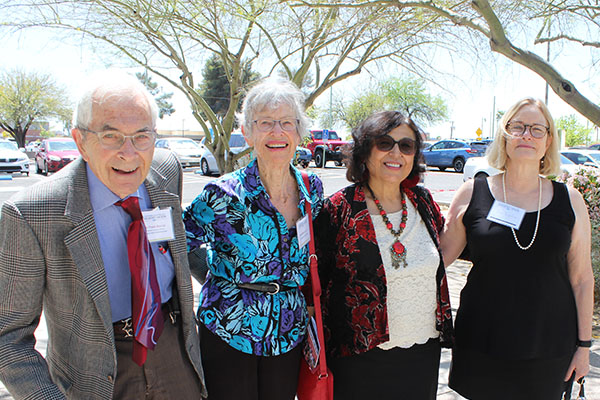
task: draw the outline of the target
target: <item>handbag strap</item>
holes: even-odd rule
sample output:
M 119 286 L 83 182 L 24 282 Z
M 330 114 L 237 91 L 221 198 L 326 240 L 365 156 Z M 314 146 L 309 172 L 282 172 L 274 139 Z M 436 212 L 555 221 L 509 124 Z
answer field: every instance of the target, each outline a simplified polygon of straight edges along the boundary
M 312 288 L 313 302 L 315 310 L 315 319 L 317 327 L 317 333 L 320 344 L 319 363 L 318 367 L 319 371 L 319 379 L 326 378 L 328 375 L 326 363 L 324 335 L 320 297 L 321 297 L 321 287 L 318 273 L 317 258 L 315 250 L 311 205 L 309 201 L 305 201 L 305 212 L 308 217 L 310 235 L 309 248 L 309 261 L 311 282 Z M 310 193 L 310 184 L 308 175 L 306 171 L 300 171 L 304 181 L 308 193 Z

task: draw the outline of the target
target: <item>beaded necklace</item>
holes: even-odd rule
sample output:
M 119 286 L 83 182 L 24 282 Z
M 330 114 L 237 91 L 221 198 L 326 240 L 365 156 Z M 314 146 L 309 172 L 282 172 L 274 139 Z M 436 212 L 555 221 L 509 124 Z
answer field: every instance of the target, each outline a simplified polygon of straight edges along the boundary
M 400 241 L 400 236 L 406 225 L 408 213 L 406 202 L 406 198 L 401 188 L 401 194 L 402 216 L 398 230 L 394 230 L 392 224 L 387 215 L 387 214 L 381 205 L 379 200 L 377 199 L 369 185 L 366 186 L 370 193 L 387 229 L 388 229 L 396 239 L 390 248 L 390 253 L 392 262 L 392 266 L 397 270 L 400 266 L 401 263 L 405 269 L 407 267 L 406 254 L 406 248 Z
M 511 227 L 512 234 L 517 245 L 520 249 L 524 251 L 529 249 L 533 244 L 535 240 L 537 235 L 540 218 L 541 207 L 542 195 L 542 179 L 538 176 L 539 187 L 538 204 L 536 223 L 534 231 L 533 236 L 528 246 L 522 246 L 518 239 L 514 228 Z M 504 202 L 507 203 L 506 187 L 505 183 L 505 179 L 506 173 L 503 173 L 502 176 L 503 190 L 504 198 Z

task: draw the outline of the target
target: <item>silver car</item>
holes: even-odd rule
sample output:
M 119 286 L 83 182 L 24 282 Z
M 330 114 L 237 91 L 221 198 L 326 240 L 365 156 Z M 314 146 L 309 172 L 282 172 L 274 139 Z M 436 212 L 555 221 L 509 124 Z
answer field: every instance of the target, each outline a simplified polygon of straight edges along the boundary
M 204 146 L 205 138 L 203 138 L 201 142 L 202 153 L 201 158 L 200 170 L 203 175 L 219 174 L 219 170 L 215 158 L 208 148 Z M 232 132 L 229 142 L 229 147 L 231 151 L 236 154 L 246 149 L 248 146 L 241 132 Z
M 500 173 L 501 171 L 489 165 L 486 157 L 475 157 L 467 160 L 463 173 L 463 181 L 481 176 L 488 177 Z M 561 153 L 561 167 L 560 165 L 561 172 L 568 172 L 569 174 L 573 174 L 580 167 L 563 155 Z
M 167 138 L 161 138 L 156 141 L 155 146 L 157 148 L 165 148 L 174 152 L 178 158 L 183 167 L 198 167 L 201 163 L 201 159 L 202 149 L 199 144 L 190 138 L 180 137 L 171 137 Z
M 0 172 L 15 173 L 19 172 L 23 174 L 29 175 L 29 165 L 30 161 L 26 154 L 18 149 L 16 143 L 8 140 L 0 140 Z

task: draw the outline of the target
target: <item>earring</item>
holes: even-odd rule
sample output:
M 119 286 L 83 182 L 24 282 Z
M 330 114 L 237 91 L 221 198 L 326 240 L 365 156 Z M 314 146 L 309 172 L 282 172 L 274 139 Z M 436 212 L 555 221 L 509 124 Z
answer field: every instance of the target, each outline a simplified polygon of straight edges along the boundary
M 543 156 L 540 161 L 540 169 L 543 169 L 545 164 L 545 156 Z

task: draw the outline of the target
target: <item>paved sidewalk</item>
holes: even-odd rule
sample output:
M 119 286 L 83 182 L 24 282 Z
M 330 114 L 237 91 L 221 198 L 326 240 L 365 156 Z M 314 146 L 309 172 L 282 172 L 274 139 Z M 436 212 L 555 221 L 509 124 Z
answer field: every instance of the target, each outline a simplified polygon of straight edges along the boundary
M 460 291 L 464 285 L 471 265 L 470 263 L 458 260 L 448 268 L 448 281 L 453 312 L 458 308 Z M 600 400 L 600 341 L 596 340 L 592 347 L 591 360 L 591 370 L 586 379 L 586 394 L 588 400 Z M 440 379 L 437 400 L 461 400 L 465 399 L 447 387 L 448 374 L 451 360 L 451 354 L 449 350 L 443 350 L 442 353 L 440 373 Z M 47 333 L 43 317 L 40 326 L 36 332 L 36 337 L 38 341 L 36 348 L 44 355 L 47 339 Z M 12 399 L 2 384 L 0 384 L 0 400 L 5 400 Z M 196 294 L 196 303 L 200 286 L 195 280 L 194 282 L 194 290 Z

